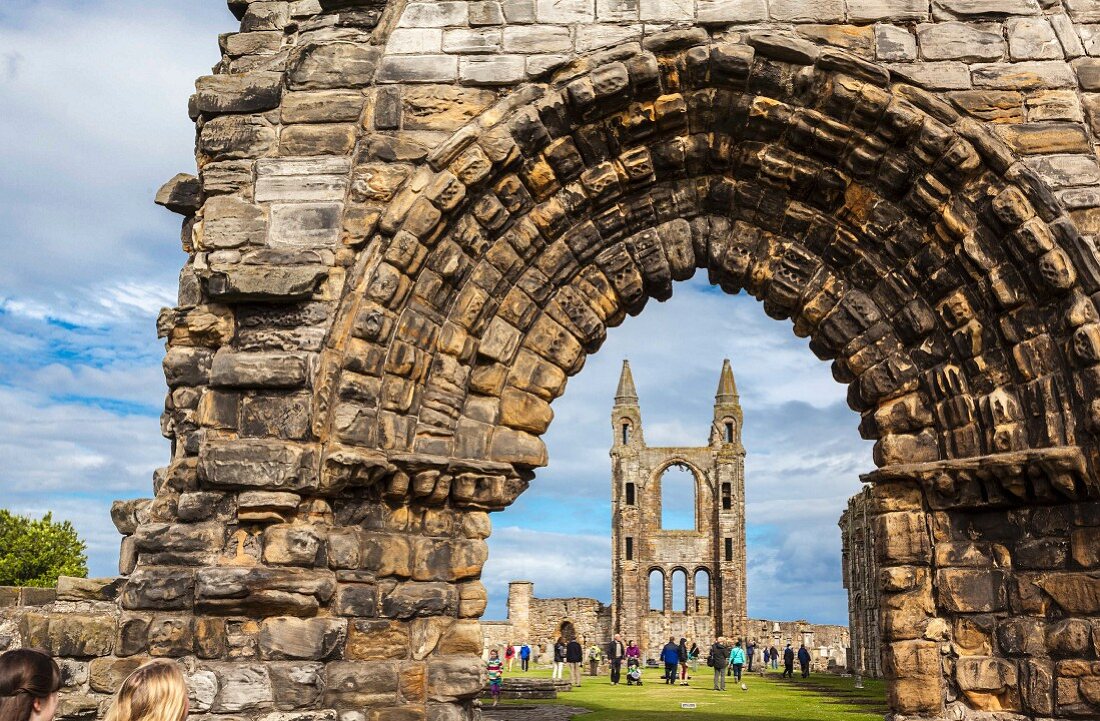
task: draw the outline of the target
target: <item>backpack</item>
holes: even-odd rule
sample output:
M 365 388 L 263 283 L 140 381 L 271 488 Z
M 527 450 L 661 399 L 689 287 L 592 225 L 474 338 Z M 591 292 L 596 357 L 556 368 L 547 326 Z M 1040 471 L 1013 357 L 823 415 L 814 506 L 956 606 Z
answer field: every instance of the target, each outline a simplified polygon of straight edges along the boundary
M 715 664 L 713 649 L 706 659 L 706 665 L 709 667 L 713 667 Z

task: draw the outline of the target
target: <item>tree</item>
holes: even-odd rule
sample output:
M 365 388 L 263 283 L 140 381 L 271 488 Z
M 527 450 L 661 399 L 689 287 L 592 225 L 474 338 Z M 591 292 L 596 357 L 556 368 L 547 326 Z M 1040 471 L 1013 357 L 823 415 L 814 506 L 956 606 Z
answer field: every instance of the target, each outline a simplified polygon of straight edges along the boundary
M 51 587 L 55 585 L 59 576 L 86 577 L 88 572 L 85 543 L 79 539 L 77 532 L 69 521 L 54 522 L 49 512 L 40 520 L 18 515 L 0 508 L 0 586 L 20 586 Z

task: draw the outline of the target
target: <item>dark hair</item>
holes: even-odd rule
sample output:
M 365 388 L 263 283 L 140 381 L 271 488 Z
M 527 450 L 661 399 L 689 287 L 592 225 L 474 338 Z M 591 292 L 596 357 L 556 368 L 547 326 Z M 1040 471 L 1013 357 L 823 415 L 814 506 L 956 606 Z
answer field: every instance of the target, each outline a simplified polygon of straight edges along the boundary
M 54 660 L 45 652 L 33 649 L 17 649 L 0 654 L 0 721 L 28 721 L 32 714 L 34 701 L 47 698 L 60 689 L 61 683 L 60 669 Z

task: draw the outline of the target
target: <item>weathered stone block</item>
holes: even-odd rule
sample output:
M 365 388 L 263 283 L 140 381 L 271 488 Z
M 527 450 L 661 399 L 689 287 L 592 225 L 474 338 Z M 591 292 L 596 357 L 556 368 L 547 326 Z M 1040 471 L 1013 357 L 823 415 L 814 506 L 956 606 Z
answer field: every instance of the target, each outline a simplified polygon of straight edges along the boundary
M 325 660 L 331 658 L 343 645 L 347 631 L 347 624 L 344 620 L 320 618 L 304 619 L 292 617 L 267 618 L 261 624 L 259 638 L 259 646 L 262 658 L 266 660 L 296 659 L 313 660 Z
M 204 445 L 199 467 L 200 479 L 208 485 L 221 488 L 259 489 L 266 490 L 297 491 L 315 488 L 317 483 L 317 473 L 315 453 L 309 448 L 288 443 L 258 439 L 240 439 L 235 441 L 209 441 Z
M 260 118 L 253 116 L 228 115 L 216 117 L 203 125 L 199 138 L 199 152 L 213 160 L 225 160 L 258 158 L 272 153 L 276 146 L 276 134 L 273 128 Z
M 235 113 L 247 113 L 267 110 L 278 107 L 282 92 L 282 73 L 260 71 L 243 73 L 212 75 L 199 78 L 196 82 L 196 94 L 193 101 L 195 107 L 199 112 L 212 114 Z
M 330 663 L 325 670 L 325 689 L 323 703 L 327 706 L 339 709 L 352 709 L 376 707 L 395 703 L 397 699 L 398 679 L 396 668 L 393 663 L 345 661 Z
M 275 525 L 267 528 L 264 533 L 264 543 L 263 560 L 267 563 L 278 565 L 288 565 L 312 567 L 327 564 L 325 554 L 326 550 L 325 541 L 320 530 L 311 525 Z
M 399 660 L 408 656 L 409 631 L 406 623 L 388 620 L 365 620 L 357 619 L 350 622 L 347 643 L 344 654 L 345 658 L 351 660 Z
M 478 662 L 478 656 L 436 656 L 428 661 L 428 694 L 430 699 L 436 701 L 446 701 L 474 697 L 479 693 L 484 683 L 482 665 Z
M 324 44 L 307 44 L 298 49 L 290 61 L 287 74 L 287 86 L 293 90 L 316 89 L 345 89 L 368 85 L 373 77 L 383 49 L 363 43 L 341 42 Z
M 937 570 L 937 597 L 939 604 L 950 611 L 963 613 L 986 612 L 1002 610 L 1006 607 L 1006 593 L 1004 572 L 996 570 L 948 569 Z

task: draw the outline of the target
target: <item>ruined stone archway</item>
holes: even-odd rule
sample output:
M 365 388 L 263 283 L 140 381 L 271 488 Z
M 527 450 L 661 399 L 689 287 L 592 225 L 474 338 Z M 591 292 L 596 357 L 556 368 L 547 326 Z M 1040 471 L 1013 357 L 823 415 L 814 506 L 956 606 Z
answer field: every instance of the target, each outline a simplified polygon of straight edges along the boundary
M 165 433 L 173 439 L 173 461 L 155 477 L 156 499 L 117 507 L 125 582 L 117 607 L 107 600 L 114 587 L 63 589 L 64 602 L 100 603 L 87 615 L 24 614 L 20 638 L 90 664 L 88 686 L 68 695 L 69 717 L 91 716 L 127 669 L 150 654 L 183 658 L 197 689 L 196 711 L 258 719 L 287 710 L 304 719 L 459 721 L 475 716 L 488 515 L 512 502 L 547 458 L 539 437 L 551 421 L 550 404 L 611 328 L 700 268 L 727 291 L 747 290 L 833 364 L 881 467 L 869 474 L 883 576 L 882 636 L 893 712 L 941 720 L 999 708 L 1034 718 L 1087 718 L 1098 710 L 1096 438 L 1100 333 L 1096 260 L 1061 202 L 1017 150 L 1093 153 L 1081 116 L 1018 130 L 1011 149 L 980 119 L 982 98 L 944 97 L 904 83 L 959 69 L 917 63 L 898 69 L 836 48 L 871 27 L 905 53 L 906 24 L 944 19 L 968 3 L 907 4 L 851 2 L 835 7 L 698 0 L 688 17 L 649 17 L 647 21 L 694 24 L 665 33 L 643 28 L 617 48 L 595 50 L 589 32 L 632 33 L 629 3 L 511 4 L 232 1 L 245 31 L 223 38 L 224 60 L 193 97 L 201 178 L 179 177 L 158 199 L 186 216 L 179 307 L 165 312 L 157 326 L 168 339 Z M 970 69 L 981 87 L 1067 88 L 1079 81 L 1074 69 L 1005 65 Z M 482 55 L 500 24 L 501 45 L 575 43 L 555 61 L 549 51 L 516 62 Z M 1085 53 L 1074 25 L 1098 19 L 1068 2 L 1069 15 L 1050 12 L 1067 59 Z M 1079 191 L 1066 201 L 1086 224 L 1097 201 Z M 1021 1 L 1008 14 L 1036 23 L 1040 7 Z M 1036 117 L 1061 117 L 1046 97 L 1037 100 Z M 469 86 L 506 88 L 469 101 Z
M 917 89 L 893 83 L 879 67 L 771 37 L 750 38 L 750 45 L 708 44 L 687 33 L 653 45 L 654 53 L 609 52 L 592 72 L 527 91 L 523 108 L 507 100 L 446 143 L 429 160 L 432 167 L 396 198 L 379 222 L 378 253 L 364 257 L 342 311 L 348 336 L 331 335 L 318 405 L 329 413 L 321 482 L 381 484 L 396 497 L 443 498 L 479 509 L 507 505 L 546 459 L 539 437 L 551 421 L 550 403 L 612 327 L 700 267 L 727 291 L 748 290 L 776 318 L 788 318 L 849 387 L 849 404 L 862 414 L 861 433 L 877 441 L 875 483 L 887 598 L 882 616 L 891 704 L 896 712 L 940 717 L 947 699 L 978 708 L 1047 713 L 1054 708 L 1047 663 L 1015 659 L 1020 651 L 962 641 L 974 616 L 989 617 L 1009 634 L 1035 628 L 1033 613 L 1081 613 L 1080 575 L 1011 573 L 1002 554 L 1008 540 L 990 530 L 1021 509 L 1094 497 L 1090 419 L 1096 314 L 1090 299 L 1098 284 L 1095 261 L 1066 214 L 1044 187 L 988 130 Z M 374 387 L 366 403 L 333 389 Z M 951 665 L 941 674 L 941 646 L 956 643 Z

